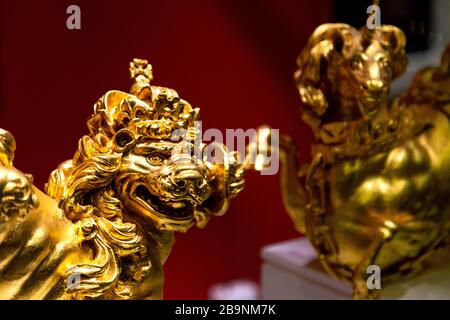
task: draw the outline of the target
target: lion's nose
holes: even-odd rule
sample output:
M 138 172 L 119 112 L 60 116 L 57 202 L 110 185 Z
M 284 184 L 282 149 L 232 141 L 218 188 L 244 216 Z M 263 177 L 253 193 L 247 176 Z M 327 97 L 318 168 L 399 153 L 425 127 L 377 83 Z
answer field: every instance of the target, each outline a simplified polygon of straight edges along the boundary
M 193 200 L 199 203 L 203 202 L 208 197 L 210 192 L 210 188 L 204 176 L 197 170 L 188 169 L 186 170 L 182 170 L 177 172 L 172 178 L 173 183 L 179 190 L 181 194 L 189 195 Z
M 378 80 L 367 80 L 369 81 L 365 81 L 362 85 L 363 89 L 367 90 L 368 91 L 372 94 L 377 95 L 385 91 L 386 87 L 383 82 L 384 81 Z
M 185 189 L 191 187 L 201 187 L 204 181 L 203 177 L 199 172 L 192 170 L 184 170 L 175 175 L 173 179 L 174 184 L 180 188 L 181 189 Z

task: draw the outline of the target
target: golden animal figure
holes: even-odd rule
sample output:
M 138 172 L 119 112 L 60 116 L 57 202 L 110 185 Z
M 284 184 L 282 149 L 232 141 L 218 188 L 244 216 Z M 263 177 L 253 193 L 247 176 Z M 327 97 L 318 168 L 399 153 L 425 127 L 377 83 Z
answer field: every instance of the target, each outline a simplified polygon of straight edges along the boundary
M 426 265 L 449 258 L 450 192 L 450 45 L 443 54 L 441 65 L 420 71 L 407 91 L 389 104 L 388 97 L 392 81 L 404 71 L 407 65 L 405 50 L 406 39 L 403 32 L 394 26 L 383 25 L 378 29 L 371 30 L 364 27 L 359 31 L 347 24 L 322 24 L 313 33 L 298 59 L 298 68 L 294 77 L 302 102 L 302 118 L 313 130 L 315 139 L 311 148 L 312 162 L 301 166 L 297 160 L 296 146 L 287 136 L 280 140 L 281 182 L 284 204 L 298 231 L 306 234 L 317 251 L 324 268 L 334 276 L 353 282 L 354 298 L 380 298 L 381 290 L 369 290 L 366 281 L 368 276 L 367 269 L 370 265 L 379 265 L 383 284 L 413 274 Z
M 202 157 L 205 146 L 199 139 L 199 133 L 195 125 L 200 111 L 181 98 L 174 90 L 150 85 L 152 70 L 147 61 L 134 59 L 130 66 L 131 77 L 135 80 L 130 92 L 109 91 L 94 105 L 94 113 L 87 122 L 89 133 L 81 138 L 73 159 L 63 162 L 51 175 L 44 194 L 32 185 L 30 176 L 22 173 L 12 166 L 15 144 L 13 136 L 4 130 L 0 131 L 0 299 L 162 299 L 163 265 L 172 248 L 174 231 L 186 232 L 193 225 L 204 227 L 210 217 L 224 214 L 231 198 L 239 193 L 244 185 L 242 164 L 238 163 L 236 153 L 227 151 L 224 145 L 216 145 L 214 162 Z

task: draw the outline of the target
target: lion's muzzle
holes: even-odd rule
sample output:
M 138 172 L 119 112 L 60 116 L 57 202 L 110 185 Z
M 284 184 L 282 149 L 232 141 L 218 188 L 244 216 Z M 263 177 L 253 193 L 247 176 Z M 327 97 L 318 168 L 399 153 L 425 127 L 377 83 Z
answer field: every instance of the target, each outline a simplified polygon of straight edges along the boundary
M 187 200 L 199 204 L 206 200 L 209 196 L 211 192 L 211 189 L 205 176 L 205 172 L 196 164 L 188 162 L 184 162 L 177 162 L 174 167 L 169 177 L 169 181 L 173 188 L 173 193 L 177 198 Z

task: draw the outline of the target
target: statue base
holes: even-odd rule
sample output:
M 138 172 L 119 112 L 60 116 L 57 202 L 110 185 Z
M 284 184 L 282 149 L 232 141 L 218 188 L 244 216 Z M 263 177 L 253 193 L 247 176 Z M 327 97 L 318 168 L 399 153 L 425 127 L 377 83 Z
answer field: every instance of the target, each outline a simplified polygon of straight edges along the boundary
M 263 260 L 262 271 L 261 291 L 262 299 L 285 299 L 289 300 L 316 299 L 351 299 L 352 293 L 351 284 L 330 277 L 325 271 L 318 260 L 317 254 L 306 238 L 300 238 L 265 246 L 261 251 L 261 256 Z M 383 288 L 382 299 L 401 299 L 405 300 L 424 299 L 450 299 L 450 263 L 438 267 L 429 269 L 409 279 L 391 284 Z

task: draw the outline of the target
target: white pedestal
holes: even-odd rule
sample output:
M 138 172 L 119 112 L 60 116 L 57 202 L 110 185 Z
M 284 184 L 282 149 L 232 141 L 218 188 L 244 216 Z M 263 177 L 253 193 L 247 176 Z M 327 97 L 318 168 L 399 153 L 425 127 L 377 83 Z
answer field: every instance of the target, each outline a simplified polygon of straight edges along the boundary
M 263 259 L 261 289 L 262 299 L 287 299 L 291 300 L 312 299 L 351 299 L 352 289 L 350 284 L 332 278 L 325 272 L 318 261 L 316 252 L 305 237 L 271 245 L 262 248 L 261 255 Z M 430 269 L 412 278 L 382 288 L 383 292 L 382 299 L 450 299 L 450 264 L 436 268 Z

